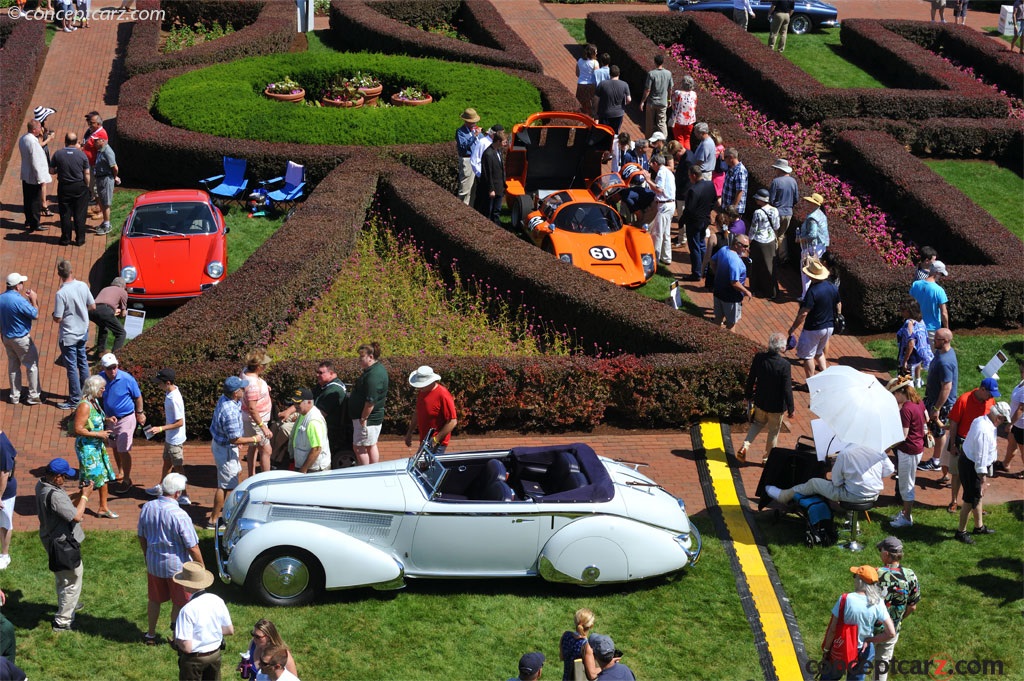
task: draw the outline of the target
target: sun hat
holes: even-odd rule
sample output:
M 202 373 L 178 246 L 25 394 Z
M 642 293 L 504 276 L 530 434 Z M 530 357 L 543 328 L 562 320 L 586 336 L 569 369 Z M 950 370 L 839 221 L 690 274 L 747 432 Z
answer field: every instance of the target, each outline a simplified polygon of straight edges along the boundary
M 13 287 L 24 282 L 28 280 L 28 277 L 20 274 L 16 272 L 13 272 L 8 275 L 6 279 L 6 283 L 7 287 Z
M 876 545 L 876 549 L 880 550 L 884 550 L 890 553 L 903 553 L 903 543 L 896 537 L 892 536 L 888 536 Z
M 767 189 L 761 188 L 754 194 L 753 199 L 768 202 L 769 200 L 769 193 Z
M 851 573 L 861 578 L 865 583 L 874 584 L 878 582 L 879 576 L 877 571 L 872 565 L 862 565 L 860 566 L 855 566 L 850 568 Z
M 901 376 L 892 379 L 886 383 L 886 387 L 889 392 L 893 393 L 903 388 L 913 384 L 913 378 L 908 376 Z
M 815 192 L 809 196 L 803 197 L 803 200 L 807 201 L 818 206 L 822 205 L 824 201 L 824 197 L 819 193 Z
M 107 353 L 102 356 L 101 361 L 101 365 L 104 369 L 116 366 L 118 365 L 118 361 L 116 357 L 113 353 Z
M 232 393 L 241 388 L 245 388 L 249 385 L 249 381 L 247 379 L 243 379 L 237 376 L 230 376 L 224 380 L 224 392 L 228 393 Z
M 410 374 L 408 379 L 411 386 L 415 388 L 423 388 L 428 386 L 435 382 L 440 381 L 441 377 L 430 367 L 425 365 L 420 367 Z
M 48 117 L 57 112 L 53 108 L 41 106 L 34 107 L 33 116 L 34 120 L 43 124 Z
M 198 590 L 207 588 L 212 585 L 214 581 L 214 577 L 212 573 L 204 568 L 203 564 L 193 561 L 188 561 L 183 564 L 181 572 L 179 572 L 172 577 L 172 581 L 184 587 Z
M 807 263 L 801 270 L 805 275 L 814 280 L 822 281 L 828 278 L 829 274 L 829 270 L 816 258 L 808 258 Z
M 298 388 L 291 392 L 287 401 L 293 404 L 298 404 L 307 400 L 313 401 L 315 398 L 311 390 L 307 388 Z
M 792 167 L 788 163 L 787 159 L 778 159 L 773 163 L 772 167 L 781 171 L 788 174 L 792 172 Z
M 469 123 L 475 123 L 479 121 L 480 117 L 477 113 L 474 108 L 466 108 L 460 116 L 463 120 Z
M 532 676 L 538 672 L 542 667 L 545 661 L 545 656 L 539 652 L 532 652 L 524 654 L 520 659 L 519 666 L 520 676 Z
M 990 378 L 984 378 L 980 383 L 980 388 L 981 388 L 989 392 L 992 397 L 1000 397 L 1001 395 L 999 390 L 998 381 L 994 378 L 988 377 Z

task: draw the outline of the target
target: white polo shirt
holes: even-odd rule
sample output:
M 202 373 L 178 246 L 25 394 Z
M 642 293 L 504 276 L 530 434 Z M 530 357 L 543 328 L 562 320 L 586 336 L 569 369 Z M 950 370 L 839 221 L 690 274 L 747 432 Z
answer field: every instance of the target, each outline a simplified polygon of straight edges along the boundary
M 175 639 L 192 641 L 192 653 L 208 653 L 219 649 L 223 639 L 223 627 L 233 626 L 230 615 L 225 603 L 220 597 L 207 591 L 194 595 L 182 608 L 176 620 L 174 634 Z

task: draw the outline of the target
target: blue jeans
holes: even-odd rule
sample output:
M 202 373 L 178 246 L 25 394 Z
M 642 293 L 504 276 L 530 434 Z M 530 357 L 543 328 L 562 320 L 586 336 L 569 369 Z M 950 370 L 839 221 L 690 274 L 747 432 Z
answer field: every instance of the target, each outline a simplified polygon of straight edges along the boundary
M 706 242 L 704 237 L 706 233 L 707 227 L 706 225 L 701 228 L 687 226 L 685 231 L 688 244 L 689 255 L 691 267 L 691 275 L 695 277 L 699 277 L 701 273 L 701 269 L 705 253 L 705 246 Z
M 86 339 L 84 338 L 69 345 L 60 344 L 61 356 L 67 372 L 69 387 L 68 403 L 76 404 L 80 401 L 82 386 L 89 377 L 89 369 L 86 348 Z

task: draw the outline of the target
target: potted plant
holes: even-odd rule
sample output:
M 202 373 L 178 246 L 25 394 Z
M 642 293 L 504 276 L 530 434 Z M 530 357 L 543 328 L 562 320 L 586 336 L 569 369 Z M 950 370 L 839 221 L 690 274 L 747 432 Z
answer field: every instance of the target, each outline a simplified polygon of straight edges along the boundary
M 335 83 L 329 86 L 324 92 L 320 100 L 322 105 L 334 107 L 357 108 L 363 106 L 364 102 L 364 96 L 353 82 L 345 80 L 339 83 Z
M 357 71 L 356 75 L 350 79 L 363 94 L 365 98 L 365 106 L 370 107 L 377 106 L 379 98 L 383 89 L 382 83 L 375 76 Z
M 305 94 L 305 90 L 296 82 L 291 79 L 290 76 L 286 76 L 284 79 L 268 84 L 264 91 L 266 97 L 280 101 L 293 102 L 300 102 L 304 100 Z
M 415 87 L 411 86 L 403 89 L 391 96 L 391 103 L 396 106 L 420 106 L 428 104 L 433 101 L 431 96 L 422 90 Z

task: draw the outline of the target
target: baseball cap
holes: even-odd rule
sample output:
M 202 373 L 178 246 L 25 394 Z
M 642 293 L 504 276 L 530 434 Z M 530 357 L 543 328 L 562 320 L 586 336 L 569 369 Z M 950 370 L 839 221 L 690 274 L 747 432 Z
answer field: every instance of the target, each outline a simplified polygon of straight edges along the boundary
M 62 458 L 54 458 L 47 465 L 46 470 L 51 474 L 60 474 L 71 479 L 77 477 L 78 471 L 70 466 L 66 460 Z
M 594 651 L 595 655 L 604 659 L 610 658 L 614 655 L 615 647 L 613 640 L 607 635 L 594 634 L 589 637 L 589 643 Z
M 232 393 L 241 388 L 245 388 L 249 385 L 249 381 L 247 379 L 243 379 L 237 376 L 230 376 L 224 380 L 224 391 L 228 393 Z
M 7 276 L 6 281 L 6 285 L 9 287 L 13 287 L 24 282 L 28 280 L 28 277 L 20 274 L 16 272 L 12 272 Z
M 307 388 L 299 388 L 294 390 L 289 394 L 288 401 L 293 404 L 298 404 L 303 401 L 308 400 L 315 400 L 314 396 L 311 390 Z
M 118 365 L 118 361 L 116 357 L 113 353 L 107 353 L 102 356 L 101 360 L 101 364 L 104 369 L 116 366 Z
M 980 384 L 981 388 L 989 392 L 992 397 L 1000 397 L 1001 395 L 999 389 L 997 380 L 990 377 L 982 380 Z
M 880 550 L 884 550 L 890 553 L 903 553 L 903 543 L 896 537 L 892 536 L 888 536 L 876 545 L 876 549 Z
M 850 568 L 851 573 L 861 578 L 865 583 L 874 584 L 878 582 L 879 576 L 877 571 L 872 565 L 862 565 L 860 566 L 854 566 Z
M 948 276 L 948 272 L 945 265 L 942 261 L 936 260 L 931 264 L 930 270 L 930 274 L 936 274 L 944 276 Z
M 169 382 L 173 383 L 176 377 L 174 369 L 164 368 L 159 370 L 155 376 L 154 381 L 158 383 Z
M 532 676 L 542 667 L 545 661 L 545 656 L 539 652 L 532 652 L 524 654 L 520 659 L 519 664 L 520 676 Z
M 662 132 L 658 131 L 651 135 L 649 140 L 652 144 L 658 141 L 666 141 L 666 136 Z

